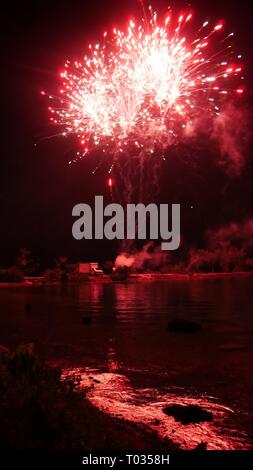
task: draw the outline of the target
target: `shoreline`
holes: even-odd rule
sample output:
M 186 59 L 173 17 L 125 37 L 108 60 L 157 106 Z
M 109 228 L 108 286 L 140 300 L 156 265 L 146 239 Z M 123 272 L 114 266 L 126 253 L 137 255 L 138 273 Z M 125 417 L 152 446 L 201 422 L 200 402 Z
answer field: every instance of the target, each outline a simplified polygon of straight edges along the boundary
M 242 271 L 238 272 L 221 272 L 199 273 L 164 273 L 166 274 L 158 273 L 146 273 L 130 274 L 126 280 L 122 281 L 113 281 L 109 275 L 105 275 L 102 277 L 90 277 L 89 279 L 78 282 L 67 282 L 66 285 L 81 285 L 87 283 L 93 282 L 100 283 L 111 283 L 141 281 L 170 281 L 193 280 L 220 279 L 244 277 L 253 277 L 253 271 L 247 272 Z M 51 283 L 41 282 L 34 282 L 26 280 L 18 283 L 16 282 L 14 283 L 0 282 L 0 288 L 13 287 L 34 287 L 59 286 L 63 284 L 62 282 L 55 282 Z
M 139 274 L 135 275 L 135 274 L 129 276 L 130 280 L 132 279 L 141 280 L 186 280 L 219 279 L 228 278 L 245 277 L 249 277 L 253 276 L 253 272 L 243 272 L 222 272 L 218 273 L 214 272 L 206 273 L 168 273 L 164 274 L 158 273 L 149 273 Z
M 32 343 L 17 347 L 14 352 L 3 346 L 0 352 L 1 377 L 3 384 L 1 391 L 1 400 L 6 404 L 2 411 L 4 427 L 1 437 L 1 443 L 3 448 L 15 450 L 41 449 L 46 450 L 77 450 L 81 448 L 85 451 L 123 450 L 150 451 L 156 450 L 163 451 L 179 450 L 179 446 L 169 438 L 161 438 L 155 431 L 140 423 L 134 423 L 127 419 L 109 414 L 95 406 L 88 397 L 88 390 L 80 387 L 78 376 L 72 374 L 62 378 L 62 369 L 51 365 L 38 357 Z M 18 415 L 21 426 L 15 426 L 15 415 L 12 411 L 13 407 Z

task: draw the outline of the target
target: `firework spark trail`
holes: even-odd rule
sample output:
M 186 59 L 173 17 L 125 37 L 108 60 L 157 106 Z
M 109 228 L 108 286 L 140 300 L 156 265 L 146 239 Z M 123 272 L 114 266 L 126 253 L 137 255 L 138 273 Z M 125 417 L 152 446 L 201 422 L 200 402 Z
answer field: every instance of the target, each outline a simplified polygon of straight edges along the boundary
M 142 19 L 138 25 L 132 20 L 125 32 L 115 29 L 110 39 L 105 32 L 103 44 L 89 45 L 89 52 L 82 61 L 66 62 L 64 70 L 61 74 L 62 86 L 56 106 L 50 106 L 51 122 L 60 127 L 62 135 L 76 134 L 81 144 L 76 156 L 76 160 L 97 148 L 103 153 L 110 154 L 117 159 L 121 153 L 134 156 L 151 155 L 158 152 L 161 157 L 164 149 L 185 139 L 187 127 L 204 114 L 213 117 L 219 114 L 224 97 L 234 93 L 241 94 L 244 90 L 237 84 L 241 78 L 242 67 L 240 63 L 241 56 L 235 56 L 230 43 L 233 33 L 226 35 L 222 40 L 220 36 L 223 26 L 221 22 L 214 25 L 204 22 L 192 40 L 192 33 L 186 34 L 188 26 L 192 19 L 192 13 L 180 15 L 176 20 L 168 13 L 163 23 L 158 23 L 157 14 L 150 9 L 150 20 Z M 217 50 L 217 40 L 220 46 Z

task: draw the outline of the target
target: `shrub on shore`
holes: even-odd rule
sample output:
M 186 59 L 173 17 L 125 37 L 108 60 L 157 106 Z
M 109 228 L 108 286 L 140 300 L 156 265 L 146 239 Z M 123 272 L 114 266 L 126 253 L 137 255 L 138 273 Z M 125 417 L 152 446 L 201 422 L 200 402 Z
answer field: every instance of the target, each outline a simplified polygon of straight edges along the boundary
M 4 348 L 0 349 L 0 398 L 1 402 L 0 413 L 0 449 L 51 449 L 108 450 L 112 449 L 163 450 L 173 447 L 170 441 L 161 441 L 156 435 L 125 421 L 110 417 L 93 406 L 85 396 L 88 391 L 80 388 L 80 377 L 76 375 L 62 377 L 60 369 L 50 366 L 37 357 L 32 344 L 19 347 L 13 354 Z
M 228 243 L 224 243 L 211 250 L 202 249 L 196 250 L 190 250 L 189 257 L 188 267 L 189 271 L 194 272 L 226 272 L 247 271 L 246 264 L 246 254 L 244 250 L 233 247 Z
M 19 283 L 24 281 L 24 276 L 22 272 L 16 267 L 10 267 L 12 268 L 2 269 L 1 267 L 0 272 L 0 282 L 3 283 Z

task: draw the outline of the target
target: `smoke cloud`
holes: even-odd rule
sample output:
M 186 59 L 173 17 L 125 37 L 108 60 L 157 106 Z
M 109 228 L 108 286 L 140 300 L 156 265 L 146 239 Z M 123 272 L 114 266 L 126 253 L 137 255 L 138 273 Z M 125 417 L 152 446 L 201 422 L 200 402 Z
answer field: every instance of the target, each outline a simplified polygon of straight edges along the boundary
M 230 175 L 238 175 L 243 167 L 251 134 L 250 126 L 249 125 L 250 121 L 248 111 L 244 108 L 236 106 L 232 103 L 228 103 L 223 109 L 212 121 L 204 116 L 202 116 L 188 123 L 184 131 L 186 138 L 190 139 L 197 139 L 202 135 L 205 139 L 207 138 L 217 144 L 220 155 L 219 156 L 219 162 Z
M 213 123 L 213 127 L 212 138 L 216 140 L 218 143 L 221 155 L 221 162 L 231 173 L 239 174 L 244 164 L 247 147 L 250 133 L 248 125 L 248 119 L 247 112 L 241 108 L 235 107 L 236 106 L 230 102 L 216 118 Z
M 115 268 L 123 267 L 134 268 L 137 270 L 148 269 L 157 269 L 162 266 L 166 264 L 168 259 L 168 254 L 161 250 L 160 247 L 155 247 L 152 241 L 144 245 L 141 251 L 134 251 L 130 253 L 125 252 L 118 255 L 115 261 Z
M 244 221 L 240 223 L 231 223 L 214 230 L 209 230 L 207 233 L 207 237 L 208 243 L 211 248 L 214 248 L 220 244 L 225 242 L 229 242 L 233 245 L 239 246 L 247 250 L 253 250 L 253 218 Z

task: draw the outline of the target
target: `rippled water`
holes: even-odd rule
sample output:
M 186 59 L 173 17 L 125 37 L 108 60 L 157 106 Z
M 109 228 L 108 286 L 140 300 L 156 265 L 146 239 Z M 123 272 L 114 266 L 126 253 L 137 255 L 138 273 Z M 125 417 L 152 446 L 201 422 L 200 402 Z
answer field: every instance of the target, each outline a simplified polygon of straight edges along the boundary
M 63 367 L 65 371 L 76 370 L 82 375 L 83 384 L 93 384 L 88 396 L 94 403 L 108 412 L 124 417 L 136 422 L 143 422 L 161 435 L 167 435 L 186 448 L 192 448 L 201 441 L 207 442 L 209 448 L 231 449 L 252 447 L 253 376 L 252 371 L 253 347 L 253 278 L 236 278 L 230 279 L 116 283 L 92 282 L 75 286 L 41 287 L 0 289 L 0 343 L 13 347 L 22 341 L 34 341 L 48 360 Z M 171 403 L 198 404 L 213 412 L 214 418 L 213 422 L 183 425 L 163 413 L 163 408 Z M 203 331 L 193 334 L 175 334 L 168 330 L 168 321 L 173 318 L 186 318 L 201 323 Z M 32 303 L 32 313 L 24 313 L 24 303 Z

